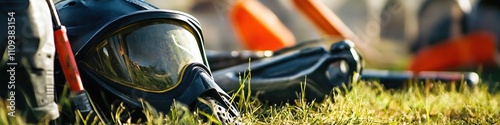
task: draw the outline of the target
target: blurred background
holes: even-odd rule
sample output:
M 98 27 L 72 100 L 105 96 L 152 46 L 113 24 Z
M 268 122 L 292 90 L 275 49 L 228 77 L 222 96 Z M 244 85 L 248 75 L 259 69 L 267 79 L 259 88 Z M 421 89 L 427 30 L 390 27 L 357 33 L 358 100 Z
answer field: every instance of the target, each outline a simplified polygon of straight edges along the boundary
M 410 59 L 413 45 L 419 35 L 418 14 L 426 0 L 416 0 L 418 1 L 404 0 L 320 0 L 325 4 L 357 35 L 369 46 L 380 52 L 384 56 L 377 60 L 371 60 L 367 66 L 371 67 L 397 69 L 403 69 L 407 66 Z M 195 16 L 201 23 L 205 39 L 206 48 L 212 50 L 239 50 L 246 49 L 239 40 L 233 30 L 228 19 L 228 10 L 233 7 L 234 1 L 230 0 L 185 0 L 181 1 L 165 0 L 145 0 L 163 9 L 171 9 L 186 12 Z M 297 10 L 290 0 L 260 0 L 260 2 L 276 14 L 281 21 L 293 34 L 297 42 L 318 39 L 323 37 L 308 19 Z M 425 14 L 426 20 L 438 20 L 431 18 L 438 16 L 447 17 L 457 11 L 461 11 L 462 6 L 472 6 L 462 3 L 472 3 L 476 0 L 456 0 L 461 1 L 461 6 L 456 6 L 453 0 L 439 0 L 434 7 L 428 10 L 436 13 Z
M 399 0 L 320 0 L 325 4 L 356 34 L 367 44 L 374 47 L 388 58 L 385 58 L 375 62 L 379 64 L 371 64 L 371 66 L 381 68 L 400 68 L 406 64 L 408 60 L 408 54 L 407 47 L 411 38 L 410 34 L 416 32 L 415 21 L 409 21 L 416 18 L 416 10 L 421 1 L 405 1 L 404 3 Z M 207 49 L 214 50 L 238 50 L 247 49 L 241 43 L 231 27 L 228 16 L 228 11 L 234 5 L 234 1 L 228 0 L 185 0 L 181 1 L 163 0 L 145 0 L 163 9 L 168 9 L 179 10 L 194 15 L 201 23 L 205 39 L 205 45 Z M 260 2 L 272 11 L 280 20 L 293 34 L 298 43 L 309 40 L 319 39 L 323 37 L 310 21 L 296 9 L 290 0 L 260 0 Z M 381 19 L 383 13 L 388 16 Z M 389 2 L 393 3 L 390 5 L 385 5 Z M 408 18 L 411 20 L 404 20 Z
M 434 62 L 444 61 L 438 59 L 446 58 L 444 62 L 439 65 L 446 67 L 439 70 L 475 71 L 479 73 L 488 72 L 483 78 L 500 80 L 498 65 L 499 60 L 497 36 L 500 36 L 500 16 L 500 2 L 496 0 L 319 0 L 323 3 L 344 22 L 351 31 L 359 37 L 362 43 L 380 53 L 377 57 L 371 57 L 366 66 L 370 68 L 385 69 L 408 69 L 410 65 L 417 63 L 424 63 L 421 65 L 430 65 Z M 209 50 L 218 50 L 227 51 L 248 49 L 242 43 L 235 32 L 228 17 L 229 11 L 234 5 L 236 0 L 144 0 L 160 8 L 182 11 L 191 14 L 199 20 L 203 30 L 205 41 L 205 48 Z M 317 40 L 325 37 L 293 4 L 291 0 L 258 0 L 265 6 L 270 9 L 291 32 L 298 43 L 310 40 Z M 471 44 L 458 45 L 460 50 L 452 50 L 447 53 L 438 53 L 437 56 L 418 61 L 414 61 L 417 53 L 440 43 L 470 43 L 466 41 L 475 42 Z M 486 31 L 494 35 L 493 39 L 486 39 L 495 42 L 491 45 L 476 45 L 482 40 L 473 35 L 469 36 L 477 31 Z M 485 46 L 493 46 L 495 51 L 485 59 L 475 59 L 484 56 L 483 50 Z M 457 62 L 456 58 L 463 58 Z
M 480 73 L 483 79 L 499 81 L 498 64 L 498 42 L 495 37 L 500 35 L 500 25 L 495 22 L 500 22 L 500 3 L 496 0 L 320 0 L 334 13 L 361 39 L 366 46 L 373 48 L 381 54 L 376 57 L 370 59 L 366 66 L 370 68 L 403 70 L 421 63 L 422 67 L 430 65 L 435 61 L 444 68 L 426 68 L 432 70 L 463 71 L 474 71 Z M 161 8 L 179 10 L 194 15 L 201 23 L 205 39 L 206 48 L 210 50 L 242 50 L 247 49 L 241 43 L 229 21 L 228 12 L 234 5 L 235 0 L 185 0 L 181 1 L 163 0 L 145 0 Z M 258 0 L 272 11 L 279 19 L 294 35 L 297 43 L 310 40 L 319 39 L 323 37 L 319 31 L 293 4 L 291 0 Z M 438 53 L 435 57 L 423 56 L 419 60 L 414 57 L 420 51 L 441 43 L 471 43 L 466 41 L 474 42 L 470 44 L 447 45 L 449 49 L 453 46 L 465 46 L 443 53 Z M 478 31 L 486 31 L 495 35 L 491 40 L 494 45 L 475 45 L 476 41 L 485 40 L 472 34 Z M 488 54 L 480 53 L 485 46 L 493 46 L 494 50 Z M 488 56 L 486 60 L 476 59 L 483 56 Z

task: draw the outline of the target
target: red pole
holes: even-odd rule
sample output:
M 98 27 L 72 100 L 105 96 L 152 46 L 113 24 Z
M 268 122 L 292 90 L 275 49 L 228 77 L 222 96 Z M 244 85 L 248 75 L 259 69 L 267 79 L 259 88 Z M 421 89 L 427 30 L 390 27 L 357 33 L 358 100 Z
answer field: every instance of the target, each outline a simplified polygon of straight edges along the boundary
M 62 69 L 64 73 L 66 79 L 69 84 L 69 89 L 70 87 L 71 92 L 80 93 L 84 90 L 81 80 L 77 65 L 76 66 L 76 61 L 74 60 L 74 56 L 67 36 L 66 34 L 66 30 L 64 26 L 60 26 L 59 25 L 60 29 L 54 31 L 55 44 L 60 63 L 61 63 Z
M 76 95 L 72 99 L 76 105 L 78 110 L 82 113 L 89 113 L 92 109 L 89 100 L 85 91 L 83 87 L 77 65 L 74 56 L 73 52 L 71 48 L 69 40 L 67 36 L 65 27 L 61 23 L 58 16 L 57 12 L 53 4 L 52 0 L 47 0 L 48 5 L 51 13 L 54 30 L 54 34 L 55 42 L 56 49 L 63 72 L 68 83 L 70 88 L 70 91 Z

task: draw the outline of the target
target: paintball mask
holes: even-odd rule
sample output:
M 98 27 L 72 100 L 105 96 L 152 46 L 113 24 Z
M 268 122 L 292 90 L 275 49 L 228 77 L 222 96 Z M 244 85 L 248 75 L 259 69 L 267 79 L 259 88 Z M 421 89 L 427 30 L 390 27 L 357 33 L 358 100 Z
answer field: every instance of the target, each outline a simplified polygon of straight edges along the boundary
M 91 98 L 92 102 L 102 114 L 112 112 L 110 106 L 123 102 L 134 113 L 142 113 L 143 104 L 138 99 L 146 101 L 157 110 L 165 113 L 169 112 L 174 100 L 187 105 L 192 108 L 205 107 L 197 98 L 202 98 L 213 104 L 207 107 L 212 107 L 210 111 L 220 120 L 224 122 L 230 122 L 240 114 L 228 100 L 228 96 L 213 80 L 205 55 L 203 44 L 203 38 L 198 21 L 193 17 L 185 13 L 174 11 L 160 10 L 140 0 L 66 0 L 56 4 L 63 25 L 67 26 L 70 41 L 81 73 L 82 81 Z

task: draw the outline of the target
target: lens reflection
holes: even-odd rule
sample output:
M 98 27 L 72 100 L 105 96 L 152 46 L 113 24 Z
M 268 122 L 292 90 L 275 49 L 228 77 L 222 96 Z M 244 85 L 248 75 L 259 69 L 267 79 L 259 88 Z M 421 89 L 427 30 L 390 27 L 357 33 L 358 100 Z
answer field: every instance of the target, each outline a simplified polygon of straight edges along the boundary
M 86 62 L 89 66 L 94 68 L 97 72 L 109 79 L 121 84 L 140 89 L 150 91 L 159 91 L 168 89 L 174 87 L 180 80 L 184 67 L 192 63 L 203 63 L 202 57 L 198 45 L 198 40 L 192 32 L 180 23 L 176 22 L 146 22 L 129 26 L 122 29 L 112 35 L 103 41 L 90 52 L 87 57 Z

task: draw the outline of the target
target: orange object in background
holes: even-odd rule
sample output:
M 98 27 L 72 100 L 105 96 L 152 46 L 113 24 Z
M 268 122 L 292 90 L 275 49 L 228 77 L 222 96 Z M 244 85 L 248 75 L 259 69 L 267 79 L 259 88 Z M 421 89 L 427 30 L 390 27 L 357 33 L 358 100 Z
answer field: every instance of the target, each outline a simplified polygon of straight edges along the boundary
M 354 35 L 350 29 L 325 5 L 320 1 L 316 0 L 292 0 L 295 6 L 311 20 L 317 28 L 319 28 L 324 34 L 332 36 L 340 36 L 345 38 L 352 39 L 351 37 Z
M 289 46 L 295 45 L 295 38 L 291 31 L 283 24 L 274 13 L 263 5 L 257 0 L 238 0 L 229 12 L 230 21 L 235 30 L 237 34 L 245 45 L 249 50 L 277 50 Z
M 460 38 L 456 38 L 450 39 L 439 44 L 431 46 L 420 51 L 414 56 L 409 68 L 410 70 L 418 72 L 419 71 L 430 71 L 447 70 L 451 70 L 459 68 L 463 66 L 475 65 L 484 64 L 488 65 L 492 64 L 496 64 L 495 59 L 497 52 L 497 47 L 495 35 L 489 32 L 474 32 L 464 36 Z
M 356 45 L 357 49 L 364 58 L 369 62 L 376 62 L 377 60 L 379 64 L 381 60 L 385 60 L 383 55 L 377 50 L 369 45 L 366 41 L 362 41 L 335 13 L 328 8 L 325 4 L 318 0 L 291 0 L 297 9 L 303 13 L 316 27 L 318 29 L 326 36 L 339 37 L 352 40 Z

